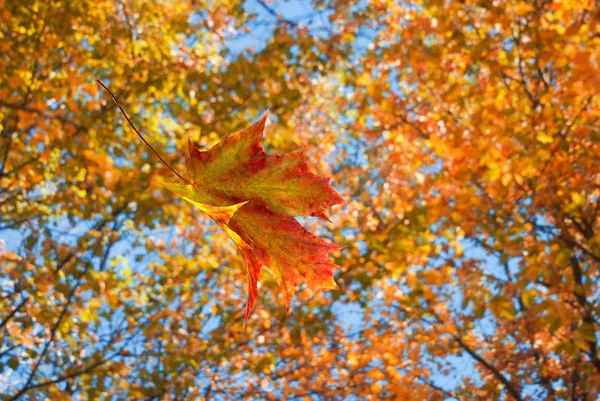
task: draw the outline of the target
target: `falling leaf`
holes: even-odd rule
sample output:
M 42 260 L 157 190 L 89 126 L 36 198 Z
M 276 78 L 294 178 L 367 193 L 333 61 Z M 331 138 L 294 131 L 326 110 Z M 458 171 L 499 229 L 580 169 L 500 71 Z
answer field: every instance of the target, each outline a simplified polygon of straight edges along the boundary
M 333 277 L 333 270 L 336 266 L 329 258 L 329 253 L 342 247 L 326 242 L 310 233 L 297 222 L 294 216 L 315 216 L 327 220 L 326 209 L 344 201 L 330 186 L 328 178 L 319 177 L 311 173 L 306 162 L 303 148 L 283 155 L 267 155 L 262 148 L 261 141 L 267 117 L 266 113 L 261 119 L 248 128 L 234 135 L 229 136 L 207 151 L 198 150 L 189 140 L 185 158 L 188 178 L 187 183 L 162 183 L 165 187 L 195 206 L 210 217 L 227 232 L 244 259 L 248 275 L 248 298 L 245 315 L 246 321 L 257 299 L 257 282 L 261 267 L 267 268 L 283 291 L 287 311 L 298 285 L 305 283 L 313 290 L 321 288 L 337 289 Z

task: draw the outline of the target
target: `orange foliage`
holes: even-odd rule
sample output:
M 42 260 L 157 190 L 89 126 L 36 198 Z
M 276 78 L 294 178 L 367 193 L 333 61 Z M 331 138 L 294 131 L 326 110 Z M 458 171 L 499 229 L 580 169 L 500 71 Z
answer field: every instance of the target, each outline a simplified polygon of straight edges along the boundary
M 135 399 L 422 399 L 590 400 L 600 397 L 599 312 L 600 212 L 600 12 L 597 3 L 554 0 L 440 1 L 306 1 L 301 11 L 282 1 L 187 1 L 160 3 L 137 0 L 81 2 L 0 1 L 0 297 L 0 392 L 8 399 L 130 398 Z M 219 224 L 249 243 L 256 232 L 232 223 L 244 205 L 227 220 L 204 217 L 152 184 L 169 174 L 128 129 L 122 129 L 116 110 L 96 91 L 97 78 L 105 78 L 167 164 L 184 171 L 188 137 L 202 148 L 210 148 L 270 107 L 272 120 L 263 148 L 290 151 L 304 143 L 307 162 L 321 176 L 328 176 L 348 204 L 334 208 L 327 229 L 309 218 L 301 223 L 330 242 L 348 246 L 318 259 L 334 271 L 340 291 L 317 291 L 300 285 L 288 316 L 279 305 L 291 297 L 278 291 L 260 299 L 244 329 L 240 283 L 245 274 L 244 262 Z M 287 223 L 301 229 L 288 215 L 319 215 L 332 201 L 286 214 Z M 195 190 L 189 200 L 216 208 L 250 201 L 249 195 L 226 203 L 206 203 Z M 278 289 L 278 281 L 264 274 L 256 289 Z M 279 255 L 288 262 L 303 257 L 293 252 Z M 319 197 L 308 188 L 305 196 Z

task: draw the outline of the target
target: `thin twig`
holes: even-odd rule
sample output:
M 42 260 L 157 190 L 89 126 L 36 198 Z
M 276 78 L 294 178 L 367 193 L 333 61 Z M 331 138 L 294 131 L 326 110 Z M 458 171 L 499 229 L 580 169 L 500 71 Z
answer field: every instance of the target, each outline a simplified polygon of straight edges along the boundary
M 281 22 L 283 22 L 293 27 L 298 28 L 299 24 L 284 17 L 280 14 L 276 12 L 274 8 L 273 8 L 267 4 L 262 0 L 256 0 L 257 3 L 266 11 L 270 14 L 276 19 Z

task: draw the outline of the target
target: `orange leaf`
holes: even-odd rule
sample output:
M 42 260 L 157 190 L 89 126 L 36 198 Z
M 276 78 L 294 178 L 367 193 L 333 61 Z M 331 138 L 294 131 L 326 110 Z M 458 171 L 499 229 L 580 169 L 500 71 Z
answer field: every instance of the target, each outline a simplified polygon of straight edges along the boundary
M 283 291 L 287 310 L 298 285 L 305 283 L 312 289 L 325 288 L 337 289 L 332 273 L 335 266 L 327 254 L 342 247 L 324 241 L 305 230 L 293 216 L 316 216 L 327 220 L 326 211 L 330 206 L 342 203 L 342 198 L 330 187 L 328 178 L 319 177 L 310 172 L 302 149 L 282 155 L 267 155 L 262 149 L 261 140 L 267 116 L 266 113 L 257 123 L 235 135 L 228 136 L 208 151 L 200 151 L 189 141 L 186 156 L 186 168 L 190 183 L 162 184 L 168 189 L 199 208 L 221 226 L 229 235 L 240 252 L 246 264 L 248 276 L 248 299 L 245 316 L 246 323 L 257 297 L 257 282 L 261 267 L 267 267 Z

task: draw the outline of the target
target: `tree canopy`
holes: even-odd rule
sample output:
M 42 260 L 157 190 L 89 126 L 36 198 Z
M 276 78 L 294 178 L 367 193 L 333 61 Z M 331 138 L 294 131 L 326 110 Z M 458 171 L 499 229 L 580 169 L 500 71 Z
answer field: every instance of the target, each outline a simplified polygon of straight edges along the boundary
M 9 400 L 142 399 L 146 400 L 237 399 L 566 400 L 591 401 L 600 397 L 600 13 L 597 2 L 557 0 L 419 0 L 412 2 L 377 0 L 225 0 L 148 1 L 138 0 L 0 0 L 0 395 Z M 329 259 L 339 290 L 315 290 L 301 285 L 286 314 L 287 293 L 263 270 L 257 284 L 260 294 L 244 328 L 247 273 L 244 260 L 220 225 L 156 183 L 176 179 L 127 124 L 106 93 L 98 91 L 97 78 L 109 86 L 149 142 L 176 171 L 184 172 L 188 140 L 204 151 L 256 121 L 270 109 L 262 144 L 269 155 L 291 152 L 303 145 L 309 171 L 330 181 L 346 203 L 331 207 L 330 221 L 302 217 L 301 224 L 327 242 L 345 246 L 331 250 Z

